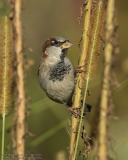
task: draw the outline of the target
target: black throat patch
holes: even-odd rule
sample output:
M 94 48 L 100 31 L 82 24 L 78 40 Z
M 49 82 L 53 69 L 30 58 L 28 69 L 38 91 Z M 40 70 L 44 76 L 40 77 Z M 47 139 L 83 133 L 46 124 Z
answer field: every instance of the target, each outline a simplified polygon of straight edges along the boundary
M 63 80 L 65 75 L 68 74 L 69 74 L 69 73 L 71 69 L 71 65 L 70 64 L 68 65 L 65 64 L 64 59 L 62 60 L 61 58 L 60 62 L 56 63 L 58 64 L 56 65 L 50 70 L 50 74 L 48 75 L 50 75 L 49 80 L 54 81 L 52 82 L 58 81 L 62 81 Z

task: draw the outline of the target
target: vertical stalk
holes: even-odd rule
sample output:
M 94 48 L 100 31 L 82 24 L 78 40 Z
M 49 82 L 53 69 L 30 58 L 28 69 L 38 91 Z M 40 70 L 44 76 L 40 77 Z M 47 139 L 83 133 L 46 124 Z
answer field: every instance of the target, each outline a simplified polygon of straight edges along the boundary
M 85 7 L 84 25 L 84 26 L 82 38 L 82 48 L 81 55 L 79 63 L 79 67 L 84 70 L 85 70 L 85 61 L 88 49 L 89 41 L 89 37 L 87 33 L 89 32 L 89 28 L 90 24 L 91 14 L 92 0 L 88 0 L 88 3 L 86 0 L 85 3 L 87 2 L 87 3 Z M 77 149 L 76 142 L 78 130 L 79 121 L 79 117 L 75 118 L 73 114 L 72 119 L 72 127 L 71 134 L 70 151 L 70 160 L 74 160 L 76 156 Z M 75 90 L 73 105 L 74 108 L 77 108 L 81 106 L 80 103 L 82 96 L 82 92 L 85 81 L 86 80 L 82 77 L 85 77 L 85 72 L 81 72 L 83 73 L 78 73 L 76 85 Z
M 12 94 L 11 89 L 12 85 L 12 81 L 13 65 L 12 66 L 13 58 L 12 50 L 13 46 L 12 25 L 9 19 L 6 16 L 2 18 L 0 25 L 0 114 L 1 114 L 3 119 L 2 128 L 2 140 L 1 155 L 2 160 L 4 159 L 4 148 L 5 128 L 5 115 L 8 113 L 11 102 L 11 96 Z
M 2 115 L 3 119 L 1 120 L 3 120 L 2 127 L 2 145 L 1 152 L 2 160 L 4 160 L 4 143 L 5 135 L 4 137 L 5 133 L 5 114 Z
M 72 118 L 72 127 L 71 140 L 72 148 L 70 148 L 72 152 L 72 154 L 70 154 L 70 158 L 74 160 L 76 159 L 76 156 L 78 145 L 80 134 L 82 122 L 83 115 L 85 107 L 85 104 L 88 86 L 89 81 L 92 76 L 93 75 L 96 68 L 98 58 L 100 50 L 100 42 L 101 44 L 100 36 L 102 36 L 102 32 L 104 15 L 104 3 L 102 0 L 98 0 L 96 1 L 93 9 L 95 10 L 91 12 L 93 2 L 91 0 L 87 2 L 86 10 L 87 12 L 85 18 L 86 16 L 86 19 L 84 25 L 84 30 L 83 37 L 82 35 L 83 41 L 82 52 L 79 65 L 85 72 L 81 74 L 78 75 L 77 80 L 75 94 L 74 100 L 73 107 L 76 108 L 80 106 L 80 102 L 82 98 L 82 94 L 81 96 L 84 87 L 85 79 L 86 81 L 84 92 L 83 104 L 81 108 L 81 113 L 80 118 L 74 118 L 74 115 Z M 89 33 L 89 34 L 86 33 L 90 32 Z
M 15 35 L 15 48 L 17 64 L 17 77 L 16 81 L 17 91 L 17 103 L 15 109 L 16 128 L 15 133 L 16 134 L 15 141 L 16 141 L 15 152 L 18 154 L 24 154 L 24 145 L 25 127 L 25 96 L 24 79 L 23 61 L 22 44 L 22 31 L 21 14 L 21 0 L 12 0 L 11 2 L 14 6 L 14 20 L 13 20 Z
M 83 101 L 83 104 L 81 114 L 80 120 L 79 124 L 77 137 L 76 141 L 76 145 L 74 155 L 74 160 L 76 159 L 76 157 L 78 145 L 80 134 L 80 132 L 82 124 L 82 120 L 83 116 L 82 116 L 84 112 L 84 106 L 86 99 L 86 94 L 88 89 L 89 79 L 86 80 L 85 91 L 84 90 L 85 93 Z
M 108 121 L 107 117 L 108 109 L 108 105 L 109 99 L 108 99 L 110 87 L 110 74 L 112 58 L 113 46 L 111 42 L 111 39 L 113 35 L 114 29 L 113 18 L 114 20 L 114 9 L 115 1 L 113 0 L 108 0 L 108 2 L 106 14 L 106 31 L 105 38 L 106 42 L 104 58 L 105 62 L 103 81 L 101 93 L 100 109 L 100 113 L 99 130 L 99 136 L 98 143 L 99 141 L 98 150 L 98 160 L 107 160 L 107 121 Z

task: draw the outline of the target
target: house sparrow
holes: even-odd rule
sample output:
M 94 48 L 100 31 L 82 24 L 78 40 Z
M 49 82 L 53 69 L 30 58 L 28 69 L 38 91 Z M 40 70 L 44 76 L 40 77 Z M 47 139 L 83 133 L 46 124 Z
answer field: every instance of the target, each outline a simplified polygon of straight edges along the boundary
M 57 36 L 49 39 L 44 43 L 42 52 L 40 65 L 38 71 L 38 80 L 41 87 L 45 92 L 50 99 L 52 99 L 52 100 L 70 107 L 72 106 L 72 97 L 74 92 L 75 82 L 75 71 L 73 66 L 71 62 L 66 56 L 69 47 L 70 48 L 73 44 L 66 38 L 61 36 Z M 91 106 L 87 104 L 85 106 L 85 111 L 87 112 L 91 110 Z

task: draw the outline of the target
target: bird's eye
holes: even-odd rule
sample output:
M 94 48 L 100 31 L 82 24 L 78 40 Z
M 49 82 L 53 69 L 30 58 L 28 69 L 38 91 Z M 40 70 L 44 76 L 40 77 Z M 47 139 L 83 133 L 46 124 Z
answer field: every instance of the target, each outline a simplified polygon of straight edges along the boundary
M 59 47 L 60 43 L 60 42 L 55 40 L 53 41 L 52 42 L 53 47 L 54 46 Z
M 54 41 L 54 45 L 55 43 L 56 45 L 60 43 L 58 41 Z

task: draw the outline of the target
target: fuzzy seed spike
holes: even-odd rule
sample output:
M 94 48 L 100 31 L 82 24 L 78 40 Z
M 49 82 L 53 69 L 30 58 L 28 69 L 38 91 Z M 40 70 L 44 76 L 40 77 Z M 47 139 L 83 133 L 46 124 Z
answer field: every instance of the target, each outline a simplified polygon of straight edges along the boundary
M 86 78 L 88 79 L 92 78 L 93 75 L 95 71 L 97 64 L 99 54 L 100 50 L 101 39 L 102 35 L 103 24 L 104 14 L 104 6 L 102 0 L 99 0 L 96 4 L 94 12 L 92 18 L 92 23 L 90 27 L 90 32 L 89 36 L 90 38 L 89 49 L 88 54 L 86 60 Z
M 2 20 L 0 26 L 0 114 L 7 114 L 8 112 L 11 100 L 11 95 L 12 77 L 12 56 L 12 46 L 13 42 L 12 35 L 12 25 L 10 20 L 5 16 Z

